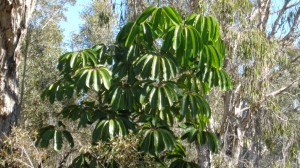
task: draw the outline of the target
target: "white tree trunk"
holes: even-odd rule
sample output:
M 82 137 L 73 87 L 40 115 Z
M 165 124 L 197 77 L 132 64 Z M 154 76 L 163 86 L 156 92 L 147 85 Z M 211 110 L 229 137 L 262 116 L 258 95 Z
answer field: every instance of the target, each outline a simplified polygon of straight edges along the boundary
M 9 134 L 12 126 L 16 124 L 20 111 L 19 105 L 18 82 L 18 73 L 17 68 L 20 62 L 20 52 L 19 52 L 24 35 L 25 35 L 28 22 L 34 8 L 35 0 L 1 0 L 0 3 L 0 146 L 3 136 L 4 136 Z

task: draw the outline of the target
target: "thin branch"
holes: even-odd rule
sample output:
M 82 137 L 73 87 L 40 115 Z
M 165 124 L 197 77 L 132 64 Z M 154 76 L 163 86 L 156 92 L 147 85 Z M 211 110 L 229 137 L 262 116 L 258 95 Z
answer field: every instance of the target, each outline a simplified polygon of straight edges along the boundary
M 262 21 L 263 25 L 262 24 L 263 27 L 263 32 L 265 32 L 267 25 L 267 23 L 269 19 L 270 14 L 270 10 L 271 0 L 267 0 L 266 4 L 264 5 L 266 5 L 264 10 L 264 14 L 263 23 Z
M 28 167 L 33 168 L 32 166 L 25 162 L 20 159 L 17 158 L 13 158 L 13 160 L 22 164 Z
M 292 63 L 293 63 L 297 61 L 300 57 L 300 55 L 299 55 L 295 57 L 289 62 Z
M 56 14 L 59 14 L 57 13 L 62 12 L 62 9 L 56 11 L 52 14 L 52 18 L 51 16 L 46 22 L 41 29 L 42 30 L 52 21 L 53 21 L 56 16 Z
M 77 150 L 74 149 L 72 149 L 66 153 L 63 158 L 59 163 L 57 168 L 61 168 L 65 165 L 63 164 L 66 163 L 66 161 L 71 153 L 75 152 Z
M 241 113 L 250 109 L 250 107 L 247 107 L 240 109 L 240 113 Z
M 287 90 L 295 83 L 298 81 L 300 81 L 300 77 L 299 75 L 298 79 L 295 80 L 288 84 L 288 85 L 281 88 L 271 93 L 266 95 L 263 100 L 265 100 L 271 97 L 273 97 L 277 96 L 277 95 L 282 93 Z
M 286 41 L 290 39 L 293 34 L 294 34 L 299 22 L 300 12 L 300 7 L 299 7 L 297 12 L 294 18 L 292 27 L 291 28 L 287 35 L 280 41 Z
M 291 4 L 291 5 L 286 8 L 289 9 L 296 6 L 300 4 L 300 0 L 299 2 L 297 2 L 293 4 Z
M 270 10 L 271 0 L 259 0 L 258 3 L 259 19 L 258 28 L 263 31 L 267 30 L 266 29 L 267 23 L 269 18 L 270 12 Z
M 289 9 L 294 7 L 300 4 L 300 0 L 299 2 L 297 2 L 286 7 L 286 9 Z M 277 13 L 281 11 L 281 9 L 278 10 L 270 13 L 272 15 Z
M 288 9 L 287 6 L 289 4 L 290 0 L 285 0 L 285 2 L 283 6 L 280 11 L 280 12 L 277 17 L 275 21 L 273 26 L 272 27 L 271 33 L 270 34 L 268 38 L 269 38 L 269 39 L 273 37 L 277 31 L 277 29 L 279 22 L 281 19 L 283 15 L 286 11 Z
M 33 163 L 25 148 L 23 147 L 22 146 L 22 150 L 25 154 L 27 159 L 31 165 L 31 167 L 34 167 Z

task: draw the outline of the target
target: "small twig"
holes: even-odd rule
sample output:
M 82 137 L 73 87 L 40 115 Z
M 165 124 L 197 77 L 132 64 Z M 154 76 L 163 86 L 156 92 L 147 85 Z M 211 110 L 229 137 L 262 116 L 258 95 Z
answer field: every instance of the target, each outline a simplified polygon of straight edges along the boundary
M 34 168 L 34 167 L 21 160 L 17 158 L 13 158 L 13 160 L 18 162 L 22 164 L 28 166 L 26 167 Z
M 281 88 L 271 93 L 266 95 L 263 100 L 264 101 L 270 97 L 274 97 L 279 94 L 280 94 L 288 89 L 295 83 L 300 80 L 300 76 L 299 75 L 298 79 L 295 80 L 288 84 L 288 85 Z
M 65 163 L 69 156 L 72 152 L 77 151 L 74 149 L 72 149 L 66 153 L 63 158 L 59 163 L 58 168 L 62 168 L 64 163 Z
M 32 162 L 30 157 L 24 147 L 22 147 L 22 150 L 25 154 L 27 159 L 31 165 L 31 167 L 35 167 L 34 166 Z

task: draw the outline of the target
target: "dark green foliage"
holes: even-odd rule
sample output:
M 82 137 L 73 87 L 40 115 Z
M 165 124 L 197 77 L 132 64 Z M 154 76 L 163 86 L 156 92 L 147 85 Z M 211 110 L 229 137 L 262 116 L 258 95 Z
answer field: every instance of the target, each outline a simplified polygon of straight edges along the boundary
M 37 137 L 37 139 L 35 145 L 43 148 L 48 147 L 51 139 L 54 139 L 53 144 L 54 149 L 57 151 L 61 150 L 63 142 L 63 138 L 64 139 L 70 144 L 70 147 L 74 147 L 74 141 L 72 135 L 68 131 L 63 129 L 60 127 L 56 128 L 55 126 L 51 125 L 50 125 L 39 129 L 39 131 Z M 60 125 L 60 122 L 57 124 Z M 62 127 L 64 127 L 63 125 Z
M 224 90 L 231 88 L 231 82 L 226 72 L 222 69 L 225 54 L 223 42 L 220 38 L 218 22 L 211 16 L 206 17 L 194 14 L 183 20 L 176 10 L 171 7 L 165 7 L 159 8 L 151 6 L 140 15 L 135 22 L 126 24 L 121 30 L 117 37 L 115 44 L 110 46 L 99 45 L 76 52 L 69 52 L 60 57 L 58 67 L 61 77 L 57 82 L 50 86 L 44 91 L 43 96 L 48 98 L 51 103 L 75 96 L 80 96 L 84 93 L 97 93 L 97 100 L 91 102 L 82 97 L 79 104 L 67 106 L 60 113 L 62 117 L 74 121 L 79 121 L 78 129 L 94 123 L 95 127 L 90 141 L 94 146 L 100 141 L 109 141 L 117 137 L 124 137 L 131 132 L 140 136 L 139 151 L 157 158 L 169 152 L 168 158 L 173 160 L 170 167 L 197 167 L 196 163 L 186 161 L 185 150 L 181 144 L 176 144 L 177 136 L 171 129 L 175 120 L 187 123 L 182 139 L 187 139 L 190 143 L 195 142 L 202 144 L 207 143 L 212 152 L 217 152 L 217 137 L 205 129 L 211 115 L 211 110 L 205 96 L 213 86 L 218 86 Z M 62 147 L 63 135 L 73 147 L 72 135 L 65 131 L 55 130 L 54 125 L 40 130 L 37 146 L 45 147 L 49 145 L 49 140 L 53 138 L 55 143 L 54 148 L 59 151 Z M 93 165 L 96 160 L 91 158 L 89 154 L 82 154 L 73 161 L 72 167 L 85 167 Z
M 174 149 L 170 152 L 167 153 L 167 158 L 173 160 L 170 165 L 169 168 L 201 168 L 196 163 L 188 161 L 187 158 L 186 151 L 184 147 L 179 143 L 178 142 Z

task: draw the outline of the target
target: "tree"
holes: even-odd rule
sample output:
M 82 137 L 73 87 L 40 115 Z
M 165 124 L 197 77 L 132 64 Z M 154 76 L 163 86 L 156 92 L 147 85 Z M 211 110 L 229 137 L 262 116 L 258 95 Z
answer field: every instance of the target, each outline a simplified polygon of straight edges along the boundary
M 296 84 L 299 83 L 299 54 L 290 54 L 290 50 L 299 49 L 299 22 L 300 18 L 299 1 L 291 0 L 278 1 L 266 0 L 247 1 L 231 0 L 214 0 L 212 1 L 202 0 L 175 6 L 180 11 L 187 9 L 205 15 L 214 15 L 220 22 L 220 27 L 226 48 L 226 56 L 225 67 L 232 77 L 235 86 L 232 90 L 225 93 L 214 90 L 206 96 L 216 105 L 212 105 L 214 122 L 211 123 L 211 127 L 219 132 L 221 145 L 219 155 L 212 156 L 200 146 L 199 154 L 198 158 L 209 158 L 205 161 L 209 162 L 205 167 L 214 162 L 219 162 L 219 167 L 255 166 L 268 165 L 263 167 L 268 167 L 278 163 L 280 167 L 286 167 L 289 162 L 297 166 L 297 162 L 294 158 L 299 148 L 295 151 L 295 147 L 300 145 L 294 139 L 285 137 L 299 137 L 298 130 L 294 124 L 295 120 L 295 109 L 291 108 L 294 101 L 296 102 L 299 98 L 296 93 L 300 91 Z M 128 1 L 133 9 L 130 11 L 139 11 L 143 6 L 143 2 L 136 0 Z M 166 4 L 183 2 L 178 0 L 170 1 L 160 0 L 162 1 L 148 1 L 146 2 L 158 4 Z M 270 140 L 272 145 L 276 147 L 276 153 L 270 146 Z M 291 153 L 289 158 L 287 153 Z M 269 162 L 269 158 L 274 159 Z M 201 163 L 205 163 L 202 159 Z
M 40 92 L 47 87 L 47 84 L 54 81 L 56 74 L 56 61 L 63 52 L 62 42 L 63 38 L 63 32 L 59 26 L 59 22 L 65 19 L 64 11 L 66 10 L 67 5 L 74 5 L 74 0 L 39 0 L 36 4 L 36 10 L 33 12 L 27 34 L 25 38 L 26 40 L 22 48 L 23 59 L 19 71 L 22 75 L 20 78 L 21 91 L 20 96 L 21 106 L 20 127 L 32 131 L 46 124 L 49 124 L 53 119 L 55 122 L 55 117 L 53 113 L 54 109 L 61 108 L 59 104 L 55 106 L 50 106 L 49 104 L 45 104 L 40 98 Z M 43 8 L 43 11 L 39 10 Z
M 218 141 L 216 136 L 206 128 L 211 115 L 211 110 L 205 96 L 213 87 L 218 86 L 224 90 L 231 88 L 231 82 L 229 77 L 223 69 L 223 63 L 225 55 L 225 49 L 219 33 L 219 25 L 215 17 L 193 14 L 183 20 L 177 11 L 171 7 L 159 7 L 150 6 L 133 22 L 126 24 L 119 33 L 114 44 L 108 45 L 101 44 L 75 52 L 69 52 L 59 57 L 58 69 L 60 73 L 60 78 L 43 92 L 43 97 L 48 98 L 51 103 L 74 97 L 77 99 L 77 103 L 65 107 L 59 114 L 64 119 L 78 122 L 78 129 L 92 128 L 91 144 L 95 149 L 99 144 L 112 141 L 119 137 L 125 137 L 134 134 L 139 138 L 139 151 L 145 154 L 149 154 L 163 163 L 167 159 L 172 160 L 171 167 L 186 166 L 196 167 L 196 164 L 188 161 L 180 139 L 185 140 L 190 143 L 207 144 L 214 153 L 218 150 Z M 72 134 L 61 119 L 57 125 L 49 125 L 39 130 L 36 145 L 42 147 L 48 147 L 50 140 L 54 139 L 54 149 L 59 151 L 62 147 L 63 141 L 68 141 L 71 147 L 75 146 Z M 110 165 L 119 164 L 114 158 L 108 163 L 102 160 L 90 150 L 82 150 L 81 154 L 74 160 L 71 166 L 82 166 L 103 164 Z M 180 126 L 183 130 L 182 134 L 175 133 L 172 128 Z
M 226 69 L 232 77 L 236 87 L 224 94 L 216 91 L 209 95 L 210 99 L 216 100 L 222 96 L 224 102 L 216 105 L 213 109 L 220 112 L 214 116 L 216 119 L 214 124 L 215 130 L 220 130 L 221 144 L 221 151 L 219 157 L 222 161 L 220 166 L 224 167 L 249 166 L 260 166 L 260 159 L 270 165 L 271 162 L 264 160 L 269 154 L 262 154 L 267 142 L 274 137 L 267 137 L 263 136 L 272 132 L 272 136 L 281 136 L 278 128 L 286 124 L 286 120 L 278 119 L 287 117 L 287 110 L 281 110 L 286 106 L 279 107 L 278 99 L 281 99 L 282 93 L 291 94 L 297 88 L 296 84 L 299 80 L 299 73 L 294 73 L 292 78 L 289 74 L 283 75 L 287 78 L 277 78 L 279 74 L 283 74 L 297 69 L 297 55 L 293 55 L 289 54 L 289 50 L 294 47 L 299 39 L 299 29 L 295 26 L 299 24 L 299 1 L 287 1 L 277 4 L 277 1 L 262 0 L 254 1 L 219 0 L 215 1 L 201 1 L 197 8 L 205 13 L 214 15 L 220 22 L 220 26 L 227 51 L 225 65 Z M 294 119 L 288 117 L 289 125 Z M 297 130 L 293 130 L 294 134 L 297 135 Z M 271 156 L 274 152 L 268 151 Z M 290 103 L 292 100 L 284 100 Z M 287 128 L 294 128 L 291 125 Z
M 80 26 L 80 30 L 78 34 L 74 34 L 73 37 L 71 44 L 71 48 L 74 50 L 77 50 L 91 46 L 101 43 L 105 44 L 109 44 L 112 43 L 116 33 L 113 31 L 116 31 L 116 18 L 117 14 L 113 11 L 111 2 L 108 1 L 98 0 L 97 1 L 93 1 L 90 5 L 85 7 L 84 11 L 82 12 L 80 16 L 84 22 L 84 24 Z
M 1 49 L 0 52 L 1 61 L 0 80 L 0 134 L 0 141 L 6 135 L 10 133 L 12 125 L 15 125 L 19 116 L 20 109 L 19 105 L 18 84 L 18 73 L 17 68 L 20 62 L 20 49 L 21 43 L 26 32 L 27 26 L 33 10 L 35 2 L 35 0 L 21 0 L 11 1 L 5 0 L 0 2 L 0 16 L 1 14 L 0 27 L 1 27 L 0 34 L 1 39 L 0 44 Z

